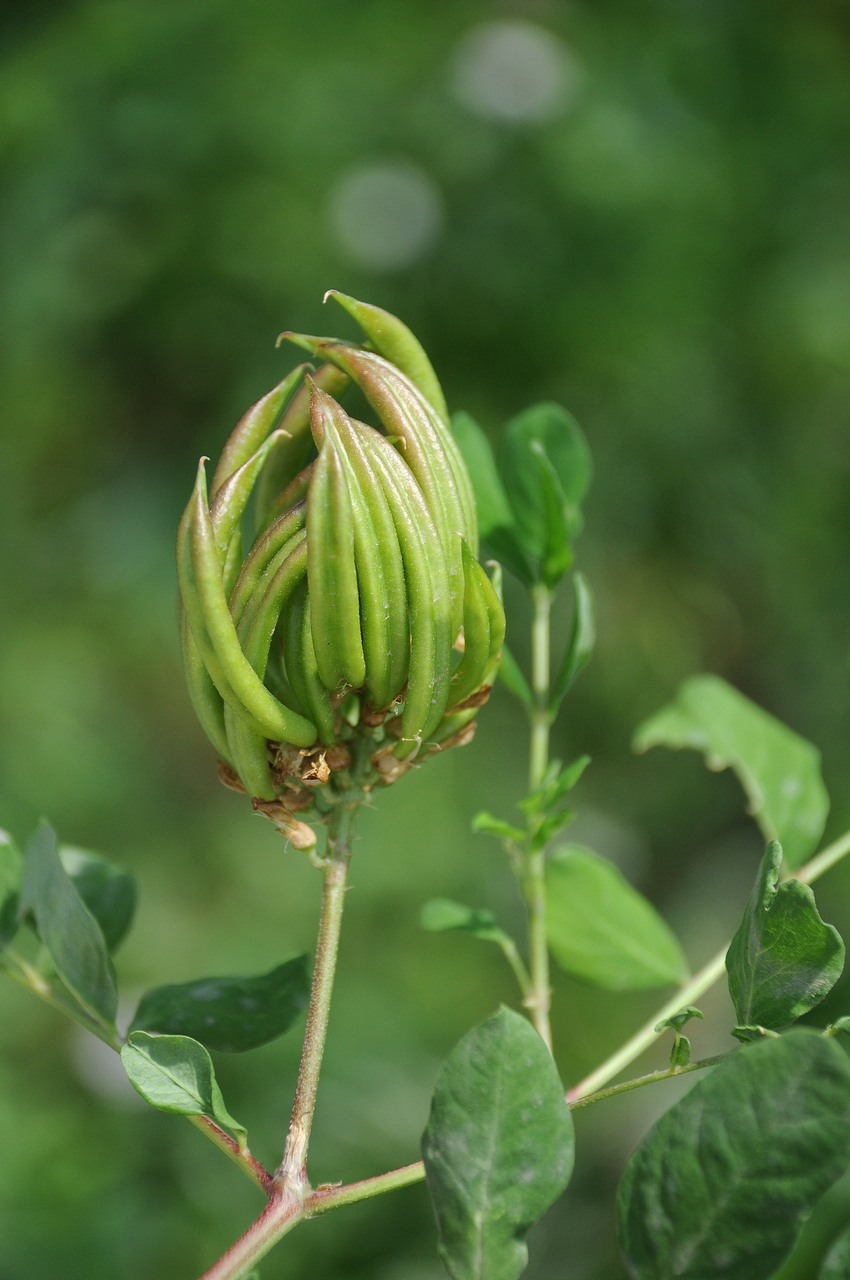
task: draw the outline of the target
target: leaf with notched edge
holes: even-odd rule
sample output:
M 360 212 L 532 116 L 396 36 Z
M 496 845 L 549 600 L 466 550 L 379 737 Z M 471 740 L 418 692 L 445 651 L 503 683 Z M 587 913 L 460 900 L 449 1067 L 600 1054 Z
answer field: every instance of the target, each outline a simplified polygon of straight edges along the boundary
M 841 976 L 845 955 L 844 943 L 835 928 L 822 922 L 810 887 L 793 878 L 779 884 L 783 856 L 781 846 L 775 840 L 768 845 L 740 927 L 732 941 L 726 959 L 730 991 L 740 1025 L 784 1029 L 823 1000 Z

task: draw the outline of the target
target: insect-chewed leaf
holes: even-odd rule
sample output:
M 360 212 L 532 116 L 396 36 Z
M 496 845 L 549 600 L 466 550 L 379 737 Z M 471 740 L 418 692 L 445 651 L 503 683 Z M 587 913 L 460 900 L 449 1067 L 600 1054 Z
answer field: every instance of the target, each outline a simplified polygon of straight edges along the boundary
M 626 881 L 617 868 L 587 849 L 573 845 L 558 851 L 547 865 L 547 934 L 551 952 L 562 970 L 608 990 L 641 990 L 682 983 L 687 977 L 687 965 L 677 939 L 651 904 Z
M 540 462 L 531 446 L 536 442 L 542 447 L 562 490 L 571 532 L 575 531 L 578 521 L 578 508 L 588 488 L 592 473 L 591 457 L 585 438 L 574 418 L 561 405 L 545 402 L 527 409 L 512 420 L 506 429 L 500 468 L 522 546 L 527 554 L 539 560 L 546 556 L 549 543 L 549 525 Z
M 233 1133 L 242 1148 L 247 1132 L 227 1111 L 215 1075 L 212 1062 L 206 1049 L 193 1039 L 180 1035 L 152 1036 L 142 1031 L 134 1031 L 121 1051 L 121 1059 L 130 1082 L 142 1097 L 159 1110 L 185 1116 L 204 1116 Z
M 109 952 L 115 950 L 128 932 L 135 912 L 137 897 L 136 883 L 132 875 L 110 860 L 96 853 L 70 846 L 60 846 L 59 857 L 62 865 L 84 903 L 99 925 Z
M 467 1034 L 453 1051 L 438 1076 L 422 1147 L 426 1173 L 439 1227 L 441 1256 L 453 1280 L 516 1280 L 527 1265 L 526 1233 L 568 1185 L 574 1158 L 573 1124 L 555 1065 L 542 1040 L 523 1017 L 505 1008 Z
M 64 869 L 59 857 L 55 833 L 47 822 L 42 821 L 26 849 L 20 895 L 19 918 L 34 917 L 38 933 L 51 958 L 59 976 L 82 1007 L 104 1028 L 112 1028 L 117 1006 L 117 991 L 103 935 L 99 926 Z
M 130 1030 L 151 1031 L 191 1037 L 211 1049 L 224 1052 L 240 1052 L 258 1047 L 284 1034 L 293 1024 L 306 1006 L 309 994 L 309 958 L 305 953 L 262 975 L 217 977 L 164 986 L 146 993 L 141 999 Z
M 18 927 L 17 913 L 18 907 L 18 900 L 23 862 L 21 855 L 11 836 L 0 828 L 0 951 L 13 939 Z
M 619 1194 L 617 1235 L 633 1280 L 720 1280 L 768 1280 L 790 1251 L 805 1216 L 846 1167 L 850 1136 L 850 1064 L 835 1042 L 801 1030 L 749 1045 L 705 1077 L 658 1121 L 630 1161 Z
M 634 746 L 638 752 L 660 744 L 675 748 L 687 747 L 703 752 L 711 769 L 733 768 L 750 801 L 750 810 L 768 840 L 779 839 L 791 868 L 801 865 L 816 846 L 824 827 L 830 803 L 820 773 L 820 754 L 817 748 L 745 697 L 720 677 L 702 674 L 683 682 L 674 701 L 644 723 L 635 733 Z
M 778 884 L 783 856 L 781 847 L 775 840 L 769 844 L 740 927 L 732 941 L 726 959 L 730 991 L 740 1025 L 784 1029 L 823 1000 L 841 976 L 844 964 L 845 947 L 836 929 L 821 920 L 811 888 L 794 879 Z

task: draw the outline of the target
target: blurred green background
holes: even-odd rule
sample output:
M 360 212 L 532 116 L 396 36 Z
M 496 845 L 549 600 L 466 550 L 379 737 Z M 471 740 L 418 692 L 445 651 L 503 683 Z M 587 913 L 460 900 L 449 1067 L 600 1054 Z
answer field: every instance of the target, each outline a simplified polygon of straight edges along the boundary
M 850 822 L 850 589 L 850 21 L 844 0 L 505 0 L 330 0 L 321 6 L 294 0 L 21 0 L 3 7 L 0 367 L 0 824 L 24 839 L 44 811 L 67 841 L 101 850 L 133 869 L 142 885 L 139 923 L 118 958 L 128 1006 L 147 985 L 230 971 L 258 972 L 313 944 L 319 876 L 235 795 L 223 790 L 183 690 L 176 635 L 172 538 L 200 453 L 215 454 L 240 412 L 296 361 L 273 343 L 281 328 L 355 335 L 349 321 L 320 298 L 332 286 L 397 311 L 427 344 L 453 408 L 469 408 L 491 432 L 533 399 L 558 398 L 583 422 L 597 465 L 578 559 L 597 593 L 601 641 L 554 734 L 557 754 L 594 756 L 579 789 L 575 836 L 616 861 L 677 927 L 695 966 L 736 926 L 760 847 L 735 782 L 683 754 L 631 755 L 631 731 L 693 671 L 716 670 L 821 746 L 833 806 L 828 835 Z M 415 1159 L 436 1067 L 462 1032 L 514 994 L 502 959 L 482 942 L 420 931 L 420 904 L 438 894 L 489 907 L 519 929 L 513 886 L 495 842 L 470 833 L 470 816 L 483 806 L 509 817 L 526 773 L 523 717 L 500 689 L 483 712 L 475 744 L 432 763 L 377 799 L 356 856 L 312 1160 L 313 1180 L 351 1179 Z M 260 1210 L 258 1193 L 187 1124 L 137 1103 L 108 1053 L 6 982 L 0 989 L 0 1280 L 192 1280 Z M 632 1146 L 679 1086 L 664 1084 L 581 1113 L 576 1180 L 533 1235 L 529 1280 L 619 1280 L 612 1228 L 613 1191 Z M 263 1280 L 439 1280 L 434 1227 L 421 1185 L 301 1227 L 262 1266 Z M 290 1103 L 299 1043 L 295 1031 L 276 1045 L 216 1062 L 230 1109 L 249 1126 L 257 1155 L 276 1161 Z M 659 997 L 614 997 L 556 978 L 555 1049 L 566 1082 L 578 1079 L 654 1009 Z M 697 1053 L 730 1047 L 725 997 L 714 992 L 694 1036 Z M 850 869 L 833 871 L 817 892 L 824 916 L 849 931 Z M 518 657 L 526 656 L 524 602 L 509 584 L 510 636 Z M 850 1012 L 846 982 L 820 1014 Z M 556 623 L 561 644 L 570 614 L 564 601 Z

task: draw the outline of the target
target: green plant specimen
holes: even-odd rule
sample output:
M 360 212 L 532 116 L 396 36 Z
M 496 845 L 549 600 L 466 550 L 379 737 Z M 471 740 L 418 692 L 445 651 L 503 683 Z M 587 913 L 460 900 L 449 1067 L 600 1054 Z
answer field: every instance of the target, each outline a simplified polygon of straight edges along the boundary
M 208 480 L 203 458 L 177 537 L 181 637 L 189 693 L 227 786 L 242 793 L 322 875 L 323 895 L 314 957 L 286 957 L 267 974 L 211 975 L 144 993 L 125 1037 L 115 1027 L 118 993 L 113 955 L 130 925 L 136 900 L 132 879 L 101 855 L 62 846 L 44 821 L 21 855 L 10 837 L 0 839 L 0 966 L 11 977 L 118 1051 L 134 1089 L 153 1107 L 188 1118 L 240 1167 L 266 1197 L 265 1209 L 203 1279 L 245 1280 L 282 1237 L 306 1219 L 426 1178 L 435 1209 L 442 1261 L 453 1280 L 517 1280 L 528 1262 L 527 1232 L 569 1184 L 575 1156 L 572 1111 L 649 1083 L 713 1069 L 652 1128 L 629 1163 L 618 1197 L 619 1237 L 624 1261 L 635 1280 L 764 1280 L 794 1265 L 795 1245 L 807 1218 L 850 1166 L 850 1070 L 840 1036 L 850 1018 L 821 1031 L 793 1026 L 825 998 L 844 968 L 844 942 L 819 915 L 810 884 L 850 851 L 850 832 L 816 854 L 829 807 L 816 749 L 716 676 L 696 676 L 636 733 L 635 748 L 689 746 L 738 776 L 769 845 L 732 944 L 694 975 L 671 928 L 615 866 L 562 836 L 574 816 L 566 804 L 590 762 L 551 760 L 548 737 L 563 700 L 594 652 L 594 601 L 583 574 L 572 572 L 573 620 L 566 648 L 552 662 L 551 603 L 572 569 L 592 467 L 588 446 L 574 418 L 556 403 L 537 404 L 509 422 L 498 462 L 485 435 L 467 413 L 450 420 L 436 375 L 421 345 L 403 323 L 380 309 L 332 291 L 365 332 L 363 344 L 287 332 L 311 356 L 243 415 Z M 473 825 L 503 844 L 527 912 L 527 939 L 517 940 L 487 911 L 441 898 L 423 905 L 422 925 L 433 932 L 460 931 L 500 947 L 516 979 L 521 1012 L 503 1007 L 464 1036 L 439 1072 L 419 1160 L 355 1184 L 310 1184 L 308 1161 L 358 811 L 434 755 L 468 743 L 498 674 L 528 714 L 530 741 L 527 792 L 514 819 L 481 812 Z M 624 992 L 673 990 L 649 1022 L 583 1081 L 566 1090 L 552 1054 L 550 955 L 563 970 L 598 988 Z M 306 1007 L 306 1028 L 290 1124 L 279 1166 L 269 1171 L 252 1156 L 245 1127 L 226 1108 L 210 1052 L 246 1052 L 290 1031 Z M 693 1063 L 684 1026 L 703 1014 L 693 1004 L 726 970 L 737 1019 L 729 1052 Z M 526 589 L 532 609 L 531 670 L 527 677 L 504 644 L 502 563 Z M 833 1213 L 812 1277 L 842 1274 L 846 1217 Z M 672 1030 L 670 1068 L 610 1084 L 643 1050 Z M 339 403 L 351 383 L 360 389 L 379 425 L 358 422 Z M 496 560 L 479 561 L 479 537 Z M 20 949 L 18 931 L 38 939 Z

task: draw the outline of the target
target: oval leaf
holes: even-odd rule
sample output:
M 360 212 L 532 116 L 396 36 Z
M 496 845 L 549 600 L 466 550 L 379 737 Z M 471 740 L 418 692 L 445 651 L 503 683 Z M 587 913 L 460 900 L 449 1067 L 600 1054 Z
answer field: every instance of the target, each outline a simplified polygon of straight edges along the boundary
M 522 547 L 527 554 L 539 560 L 546 556 L 550 533 L 546 510 L 546 497 L 539 459 L 532 446 L 537 443 L 542 447 L 563 493 L 570 532 L 575 534 L 579 521 L 578 507 L 588 488 L 592 473 L 591 455 L 584 436 L 574 417 L 561 406 L 552 402 L 545 402 L 527 409 L 512 420 L 506 428 L 500 469 Z
M 208 1048 L 224 1052 L 241 1052 L 258 1047 L 282 1035 L 291 1027 L 307 1004 L 309 996 L 309 955 L 303 954 L 262 975 L 217 977 L 164 986 L 146 993 L 141 999 L 131 1027 L 132 1031 L 143 1030 L 192 1037 Z
M 547 936 L 553 956 L 563 970 L 598 986 L 614 991 L 642 990 L 682 983 L 688 976 L 687 965 L 677 939 L 650 903 L 629 884 L 615 866 L 581 846 L 566 846 L 551 858 L 546 869 L 547 904 Z
M 836 983 L 844 968 L 845 946 L 836 929 L 821 920 L 811 888 L 794 879 L 779 884 L 783 855 L 781 846 L 775 840 L 769 844 L 740 927 L 732 941 L 726 959 L 730 991 L 740 1025 L 783 1029 L 821 1002 Z
M 42 821 L 26 850 L 20 893 L 19 920 L 32 914 L 39 935 L 52 960 L 57 973 L 74 997 L 94 1019 L 107 1028 L 113 1029 L 117 1003 L 117 992 L 113 974 L 102 932 L 60 862 L 55 834 L 49 824 Z
M 750 809 L 767 840 L 779 839 L 790 867 L 799 867 L 814 850 L 824 829 L 830 801 L 821 777 L 819 752 L 814 746 L 744 696 L 725 681 L 715 675 L 700 675 L 683 682 L 674 701 L 644 723 L 636 732 L 633 745 L 638 752 L 659 744 L 674 748 L 691 748 L 704 754 L 710 769 L 733 768 L 750 801 Z
M 224 1104 L 209 1054 L 205 1048 L 193 1039 L 183 1036 L 152 1036 L 138 1030 L 132 1033 L 121 1051 L 121 1058 L 129 1080 L 140 1095 L 158 1110 L 185 1116 L 204 1116 L 232 1132 L 243 1147 L 247 1130 L 230 1116 Z
M 619 1194 L 618 1235 L 633 1280 L 708 1280 L 768 1280 L 790 1250 L 805 1216 L 846 1167 L 850 1133 L 850 1064 L 835 1042 L 802 1030 L 751 1045 L 715 1069 L 659 1120 L 630 1161 Z
M 526 1234 L 568 1184 L 574 1159 L 573 1125 L 555 1065 L 542 1040 L 523 1017 L 505 1008 L 470 1032 L 456 1047 L 438 1075 L 429 1121 L 423 1137 L 423 1159 L 440 1232 L 440 1253 L 452 1280 L 516 1280 L 527 1264 Z
M 136 908 L 137 894 L 135 878 L 115 863 L 96 853 L 70 846 L 61 846 L 59 850 L 60 862 L 86 906 L 98 923 L 109 951 L 115 950 L 129 930 Z

